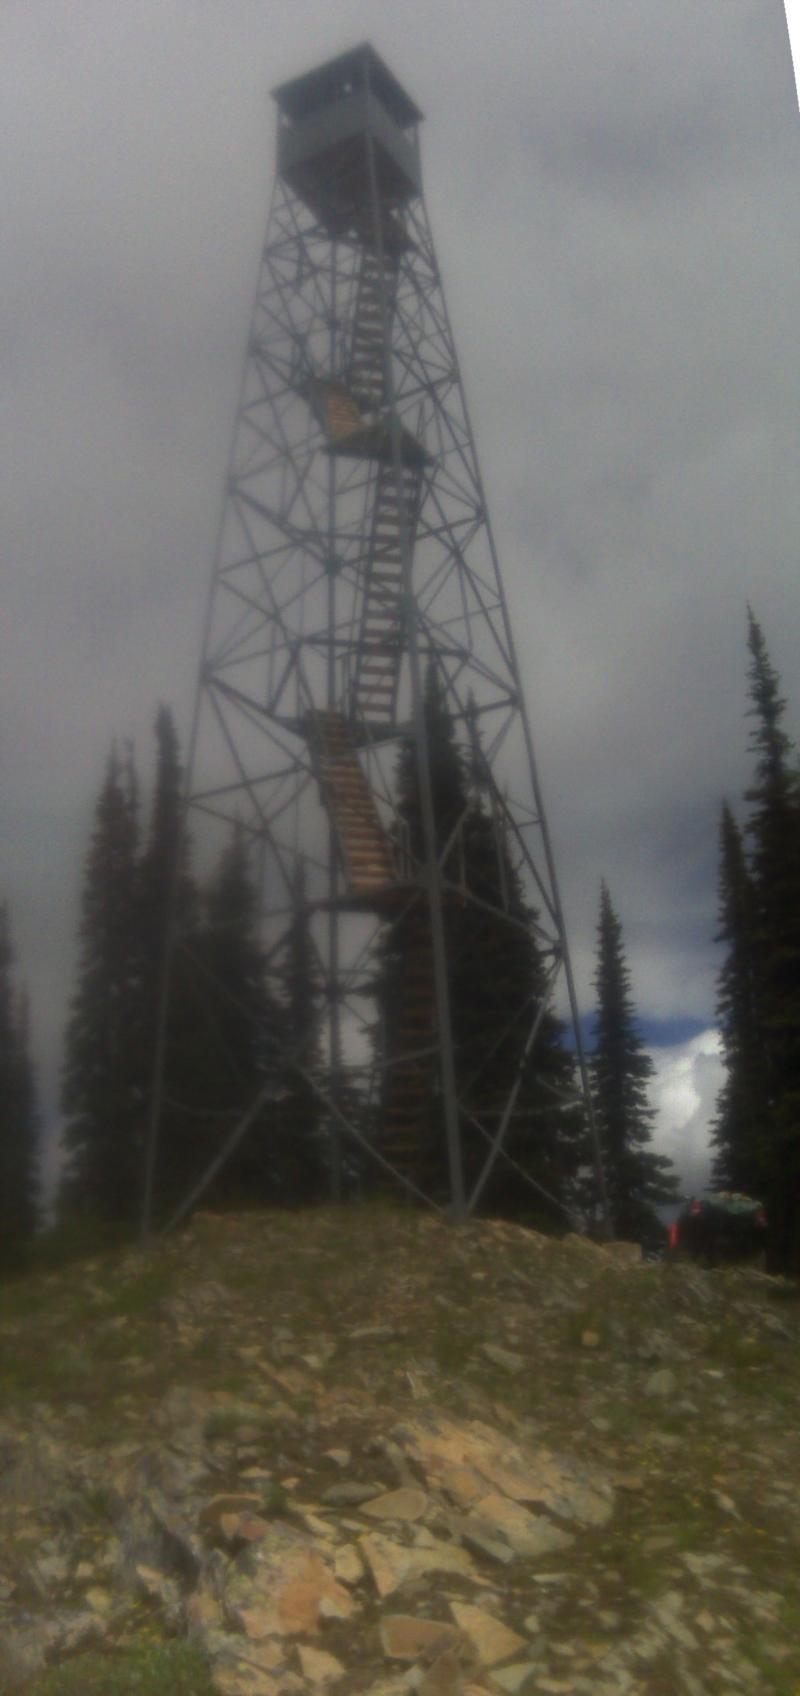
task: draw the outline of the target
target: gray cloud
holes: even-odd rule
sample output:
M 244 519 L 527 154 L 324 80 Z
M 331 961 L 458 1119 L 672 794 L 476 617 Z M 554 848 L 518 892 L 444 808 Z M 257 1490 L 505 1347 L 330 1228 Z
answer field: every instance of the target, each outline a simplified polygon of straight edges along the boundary
M 664 1049 L 656 1055 L 652 1095 L 658 1126 L 656 1140 L 659 1150 L 673 1161 L 683 1195 L 700 1194 L 710 1186 L 712 1151 L 709 1138 L 717 1098 L 724 1074 L 717 1034 L 710 1029 L 685 1044 Z

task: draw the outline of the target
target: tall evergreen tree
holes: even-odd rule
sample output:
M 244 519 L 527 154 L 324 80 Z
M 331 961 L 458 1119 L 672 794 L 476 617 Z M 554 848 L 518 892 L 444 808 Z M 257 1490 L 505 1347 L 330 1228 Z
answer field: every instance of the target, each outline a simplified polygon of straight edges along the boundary
M 161 704 L 155 719 L 156 761 L 154 790 L 147 835 L 140 864 L 141 992 L 139 1065 L 141 1080 L 142 1118 L 149 1134 L 159 1037 L 163 1038 L 155 1177 L 157 1205 L 174 1207 L 194 1168 L 182 1101 L 193 1088 L 192 1080 L 197 1059 L 196 997 L 192 987 L 194 970 L 187 952 L 194 942 L 198 923 L 198 897 L 191 871 L 189 845 L 182 822 L 182 771 L 178 738 L 170 710 Z M 159 1034 L 159 1022 L 163 1016 L 166 1028 Z
M 389 1068 L 384 1074 L 384 1111 L 391 1105 L 396 1091 L 397 1063 L 409 1048 L 408 1007 L 423 1007 L 426 1020 L 433 1001 L 433 956 L 426 900 L 423 891 L 385 929 L 377 966 L 377 1044 L 380 1061 Z M 457 887 L 463 876 L 462 831 L 468 803 L 464 763 L 434 666 L 430 665 L 425 679 L 424 706 L 436 842 L 442 877 L 447 884 Z M 421 1058 L 416 1065 L 424 1095 L 423 1117 L 415 1134 L 418 1145 L 413 1172 L 406 1173 L 424 1194 L 446 1199 L 449 1182 L 443 1104 L 434 1092 L 435 1068 L 432 1058 Z M 410 883 L 419 876 L 427 855 L 415 742 L 410 736 L 400 744 L 395 780 L 397 796 L 396 854 Z M 457 919 L 454 904 L 445 891 L 443 915 L 448 958 L 452 963 Z M 437 1039 L 431 1009 L 429 1026 L 421 1036 L 423 1047 L 431 1051 Z M 451 1020 L 456 1023 L 451 989 Z
M 188 847 L 183 829 L 181 800 L 182 774 L 177 734 L 170 710 L 162 704 L 156 714 L 155 729 L 157 757 L 154 792 L 149 831 L 141 861 L 141 920 L 147 997 L 155 1000 L 155 987 L 161 975 L 168 924 L 171 917 L 178 931 L 189 929 L 194 915 L 194 893 L 188 866 Z
M 506 1154 L 563 1203 L 568 1200 L 580 1159 L 580 1115 L 565 1104 L 574 1094 L 573 1062 L 563 1045 L 559 1022 L 546 1006 L 546 974 L 536 935 L 536 915 L 526 900 L 473 722 L 468 753 L 460 749 L 437 672 L 432 665 L 427 675 L 424 700 L 437 844 L 443 879 L 443 909 L 462 1150 L 468 1195 L 482 1171 L 492 1135 L 497 1131 L 515 1081 L 518 1085 L 503 1146 Z M 419 971 L 413 955 L 420 914 L 413 908 L 392 925 L 385 947 L 380 1000 L 386 1054 L 396 1055 L 408 972 Z M 415 751 L 410 741 L 401 750 L 397 776 L 398 808 L 413 869 L 424 861 L 424 836 Z M 503 1157 L 496 1162 L 480 1203 L 484 1212 L 529 1213 L 538 1206 L 520 1173 Z M 448 1185 L 442 1103 L 433 1095 L 427 1142 L 417 1180 L 424 1192 L 445 1196 Z M 525 1051 L 533 1020 L 539 1018 L 536 1040 L 526 1057 Z
M 289 931 L 282 972 L 284 1015 L 284 1052 L 289 1061 L 285 1076 L 285 1095 L 276 1129 L 279 1197 L 297 1204 L 319 1199 L 326 1189 L 321 1098 L 313 1085 L 322 1076 L 321 1049 L 319 1030 L 320 988 L 306 902 L 304 865 L 299 861 L 293 896 L 294 919 Z
M 759 623 L 748 608 L 749 685 L 754 726 L 751 744 L 756 758 L 755 781 L 746 796 L 751 808 L 747 825 L 751 848 L 750 861 L 755 897 L 755 945 L 761 1030 L 765 1057 L 768 1127 L 763 1153 L 763 1181 L 770 1219 L 770 1258 L 775 1269 L 800 1271 L 800 799 L 796 772 L 791 765 L 792 745 L 782 726 L 786 707 Z
M 281 1198 L 281 1110 L 284 1093 L 285 1017 L 267 981 L 263 951 L 258 937 L 257 905 L 243 832 L 237 828 L 221 859 L 205 896 L 203 916 L 186 951 L 186 1012 L 175 1035 L 172 1063 L 176 1094 L 169 1097 L 169 1135 L 161 1152 L 159 1191 L 163 1203 L 177 1204 L 220 1150 L 260 1090 L 268 1086 L 271 1093 L 242 1141 L 236 1146 L 209 1188 L 206 1199 L 213 1204 Z
M 573 1057 L 565 1050 L 560 1022 L 549 1006 L 546 967 L 537 936 L 538 915 L 526 899 L 520 872 L 512 857 L 507 833 L 490 797 L 474 793 L 465 822 L 463 847 L 465 900 L 457 920 L 452 969 L 455 1032 L 460 1096 L 469 1115 L 464 1132 L 468 1184 L 477 1180 L 486 1156 L 485 1136 L 476 1132 L 475 1122 L 496 1133 L 514 1084 L 519 1082 L 503 1147 L 516 1164 L 541 1186 L 539 1203 L 509 1161 L 497 1161 L 481 1202 L 484 1211 L 508 1214 L 527 1213 L 563 1224 L 563 1209 L 573 1202 L 575 1184 L 584 1156 L 584 1128 L 577 1100 Z M 537 1031 L 527 1055 L 526 1048 L 534 1023 Z
M 721 816 L 719 881 L 720 897 L 719 929 L 716 940 L 725 944 L 726 952 L 719 974 L 717 1010 L 726 1068 L 725 1080 L 719 1097 L 711 1139 L 716 1151 L 712 1178 L 721 1187 L 758 1195 L 764 1178 L 764 1159 L 769 1140 L 768 1087 L 759 988 L 756 936 L 756 894 L 740 831 L 729 805 L 724 803 Z
M 0 903 L 0 1273 L 16 1270 L 22 1265 L 36 1227 L 38 1179 L 38 1130 L 33 1071 L 29 1052 L 27 1006 L 25 999 L 16 990 L 13 978 L 13 952 L 7 906 Z
M 596 978 L 597 1000 L 594 1047 L 591 1064 L 596 1117 L 604 1161 L 612 1229 L 620 1239 L 639 1240 L 657 1225 L 656 1205 L 676 1200 L 677 1186 L 669 1160 L 650 1149 L 654 1114 L 648 1100 L 648 1087 L 654 1069 L 637 1029 L 620 923 L 605 882 L 601 887 Z
M 139 1192 L 142 1152 L 140 1046 L 136 1038 L 141 1008 L 141 941 L 139 929 L 138 822 L 137 790 L 132 755 L 123 764 L 112 748 L 96 808 L 94 830 L 84 872 L 77 985 L 66 1029 L 62 1098 L 66 1121 L 62 1139 L 66 1158 L 60 1193 L 60 1207 L 87 1213 L 104 1222 L 120 1225 L 133 1221 Z

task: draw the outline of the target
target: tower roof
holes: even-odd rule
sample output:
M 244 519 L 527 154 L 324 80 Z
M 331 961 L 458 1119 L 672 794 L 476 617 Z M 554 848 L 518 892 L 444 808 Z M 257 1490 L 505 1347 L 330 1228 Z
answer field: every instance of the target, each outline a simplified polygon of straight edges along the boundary
M 344 93 L 363 86 L 367 80 L 378 98 L 401 128 L 408 128 L 422 120 L 422 113 L 372 46 L 365 42 L 301 76 L 284 83 L 272 92 L 280 110 L 293 121 L 301 120 Z

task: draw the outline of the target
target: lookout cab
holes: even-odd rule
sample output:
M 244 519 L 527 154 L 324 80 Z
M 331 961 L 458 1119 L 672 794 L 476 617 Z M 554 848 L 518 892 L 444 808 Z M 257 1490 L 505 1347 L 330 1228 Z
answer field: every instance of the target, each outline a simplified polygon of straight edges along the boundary
M 370 44 L 363 44 L 305 75 L 283 84 L 273 92 L 279 110 L 277 171 L 334 238 L 363 227 L 371 205 L 373 184 L 385 215 L 401 208 L 421 191 L 417 127 L 423 115 Z

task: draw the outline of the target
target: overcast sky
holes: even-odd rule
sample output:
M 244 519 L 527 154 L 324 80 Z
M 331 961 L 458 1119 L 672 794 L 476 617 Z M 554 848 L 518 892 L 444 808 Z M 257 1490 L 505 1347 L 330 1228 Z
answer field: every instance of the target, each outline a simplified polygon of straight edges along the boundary
M 782 0 L 316 0 L 3 0 L 4 219 L 2 520 L 5 560 L 0 678 L 1 894 L 9 900 L 21 972 L 31 989 L 36 1051 L 51 1112 L 66 999 L 73 979 L 81 866 L 93 802 L 112 735 L 133 738 L 146 765 L 157 701 L 168 700 L 186 732 L 220 492 L 274 165 L 272 86 L 369 37 L 420 106 L 426 193 L 515 624 L 583 1006 L 590 1008 L 599 880 L 605 876 L 622 921 L 637 1005 L 660 1052 L 657 1097 L 662 1133 L 682 1158 L 698 1141 L 719 1081 L 714 1011 L 717 824 L 722 795 L 737 803 L 749 777 L 744 607 L 752 600 L 790 704 L 787 729 L 800 730 L 800 575 L 798 571 L 798 113 Z

